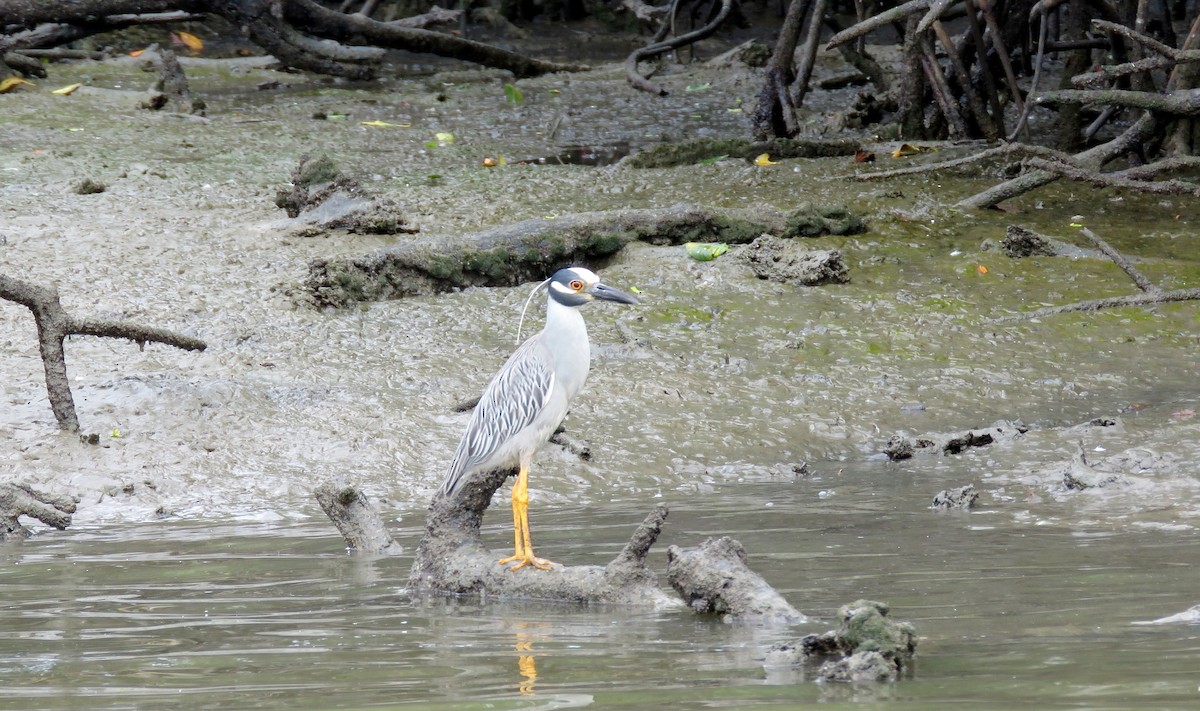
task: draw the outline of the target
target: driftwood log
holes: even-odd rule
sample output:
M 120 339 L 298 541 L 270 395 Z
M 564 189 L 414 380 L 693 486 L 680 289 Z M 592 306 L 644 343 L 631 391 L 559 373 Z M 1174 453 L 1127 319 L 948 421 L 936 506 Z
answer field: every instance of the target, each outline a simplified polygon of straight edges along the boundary
M 141 346 L 148 342 L 162 343 L 186 350 L 203 351 L 206 347 L 204 341 L 163 329 L 144 326 L 130 322 L 75 317 L 67 313 L 60 303 L 57 288 L 38 285 L 8 276 L 0 274 L 0 298 L 22 304 L 32 311 L 37 327 L 41 355 L 45 372 L 48 397 L 60 429 L 78 433 L 80 428 L 67 373 L 63 343 L 68 335 L 88 335 L 126 339 L 137 342 Z
M 71 516 L 76 510 L 77 499 L 43 494 L 25 485 L 4 483 L 0 487 L 0 541 L 28 538 L 31 534 L 30 530 L 20 523 L 19 516 L 28 516 L 60 530 L 67 528 L 71 522 Z

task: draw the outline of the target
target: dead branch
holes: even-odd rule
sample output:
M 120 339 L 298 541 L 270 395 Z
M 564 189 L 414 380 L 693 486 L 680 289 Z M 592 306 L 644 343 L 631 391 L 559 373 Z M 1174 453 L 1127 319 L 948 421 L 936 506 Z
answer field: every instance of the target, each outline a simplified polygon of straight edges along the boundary
M 1139 146 L 1154 134 L 1159 124 L 1153 113 L 1146 113 L 1119 136 L 1108 142 L 1086 150 L 1074 156 L 1074 162 L 1097 170 L 1105 164 Z M 1032 170 L 1017 177 L 959 201 L 955 206 L 963 208 L 987 208 L 1055 181 L 1061 176 L 1057 173 L 1043 170 Z
M 694 43 L 713 35 L 728 16 L 733 6 L 732 0 L 721 0 L 721 6 L 717 14 L 709 24 L 696 30 L 667 40 L 659 41 L 638 49 L 631 53 L 625 61 L 625 70 L 631 85 L 638 89 L 665 97 L 669 92 L 652 83 L 638 72 L 638 63 Z
M 204 341 L 163 329 L 143 326 L 132 322 L 79 318 L 70 315 L 62 308 L 56 287 L 45 287 L 0 274 L 0 298 L 18 303 L 31 309 L 37 326 L 40 351 L 45 372 L 48 397 L 60 429 L 79 432 L 79 425 L 67 374 L 63 344 L 66 337 L 72 335 L 88 335 L 126 339 L 136 342 L 141 346 L 148 342 L 161 343 L 186 350 L 203 351 L 206 347 Z
M 790 624 L 807 622 L 807 617 L 791 605 L 758 575 L 748 568 L 746 552 L 739 542 L 729 537 L 707 539 L 696 548 L 687 550 L 674 545 L 668 548 L 668 579 L 671 585 L 695 612 L 703 614 L 718 614 L 728 621 L 769 619 Z
M 1200 288 L 1188 288 L 1152 294 L 1146 293 L 1120 297 L 1113 297 L 1087 300 L 1058 306 L 1047 307 L 993 319 L 994 323 L 1023 321 L 1036 319 L 1073 312 L 1093 312 L 1111 308 L 1116 308 L 1153 305 L 1195 300 L 1200 300 Z
M 20 516 L 29 516 L 60 530 L 67 528 L 71 522 L 71 516 L 76 510 L 77 499 L 70 497 L 59 497 L 40 493 L 24 484 L 0 483 L 0 541 L 28 538 L 32 533 L 18 521 Z
M 448 20 L 450 11 L 433 11 L 413 21 L 380 22 L 362 14 L 347 14 L 326 8 L 311 0 L 222 0 L 210 3 L 197 0 L 106 0 L 102 2 L 47 3 L 36 0 L 13 0 L 0 4 L 0 27 L 8 28 L 9 36 L 0 35 L 0 57 L 17 50 L 52 47 L 92 35 L 139 24 L 202 18 L 209 13 L 221 16 L 241 28 L 248 37 L 286 66 L 332 75 L 361 79 L 373 76 L 386 48 L 445 56 L 512 71 L 518 77 L 561 71 L 577 71 L 587 67 L 535 59 L 486 44 L 421 28 Z
M 1108 243 L 1086 227 L 1081 229 L 1081 233 L 1088 239 L 1096 245 L 1098 249 L 1118 265 L 1135 283 L 1143 291 L 1150 294 L 1161 294 L 1163 290 L 1156 285 L 1127 258 Z
M 1200 288 L 1190 288 L 1166 291 L 1154 283 L 1132 264 L 1130 260 L 1088 228 L 1082 228 L 1081 233 L 1094 244 L 1129 276 L 1143 293 L 1120 297 L 1110 297 L 1086 300 L 1063 305 L 1048 307 L 992 319 L 992 322 L 1010 322 L 1037 319 L 1050 316 L 1073 312 L 1094 312 L 1102 309 L 1152 305 L 1195 300 L 1200 300 Z
M 860 181 L 878 180 L 939 171 L 962 167 L 999 157 L 1028 156 L 1038 156 L 1070 165 L 1075 165 L 1075 159 L 1070 155 L 1048 147 L 1021 143 L 1006 143 L 997 147 L 961 157 L 944 161 L 889 170 L 858 173 L 844 177 Z

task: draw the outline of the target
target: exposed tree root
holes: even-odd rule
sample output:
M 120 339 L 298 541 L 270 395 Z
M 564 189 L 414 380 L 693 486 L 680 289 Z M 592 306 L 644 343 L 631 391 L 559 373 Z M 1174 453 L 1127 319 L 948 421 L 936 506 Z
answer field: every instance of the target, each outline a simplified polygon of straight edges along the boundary
M 680 36 L 664 40 L 659 36 L 654 42 L 631 53 L 625 61 L 626 74 L 632 86 L 643 91 L 663 96 L 669 95 L 666 90 L 651 82 L 638 72 L 638 63 L 695 43 L 712 35 L 728 17 L 733 6 L 733 0 L 722 0 L 717 14 L 708 25 Z
M 386 526 L 363 492 L 356 487 L 339 481 L 322 483 L 313 493 L 323 510 L 339 530 L 351 548 L 362 554 L 384 556 L 402 553 L 402 548 L 387 531 Z
M 513 472 L 499 471 L 477 474 L 464 481 L 452 495 L 436 494 L 427 511 L 425 532 L 417 549 L 410 577 L 410 586 L 417 592 L 529 598 L 583 603 L 596 602 L 651 605 L 660 607 L 677 606 L 678 601 L 665 594 L 657 585 L 657 576 L 645 565 L 645 555 L 658 537 L 667 516 L 667 507 L 661 504 L 645 518 L 623 550 L 606 566 L 556 566 L 545 571 L 528 567 L 513 571 L 497 562 L 497 555 L 484 547 L 480 534 L 480 524 L 494 494 Z
M 142 24 L 201 19 L 208 14 L 219 15 L 239 27 L 248 37 L 283 64 L 293 68 L 356 79 L 374 77 L 387 49 L 398 49 L 455 58 L 511 71 L 516 77 L 585 69 L 582 65 L 544 61 L 468 39 L 422 29 L 432 23 L 446 21 L 445 11 L 416 21 L 380 22 L 364 14 L 348 14 L 326 8 L 311 0 L 222 0 L 210 3 L 199 0 L 91 0 L 85 2 L 14 0 L 0 4 L 0 27 L 9 33 L 0 35 L 0 62 L 23 74 L 45 72 L 24 61 L 20 51 L 53 47 L 93 35 Z
M 799 624 L 807 621 L 807 617 L 792 606 L 759 576 L 748 568 L 746 552 L 740 543 L 728 537 L 708 539 L 695 549 L 684 549 L 671 545 L 668 550 L 668 578 L 672 586 L 696 613 L 721 615 L 730 621 L 771 620 L 788 624 Z
M 186 350 L 205 350 L 206 344 L 201 340 L 163 329 L 144 326 L 129 322 L 73 317 L 61 307 L 56 287 L 41 286 L 0 274 L 0 298 L 22 304 L 32 311 L 38 329 L 39 345 L 45 371 L 48 396 L 55 416 L 61 429 L 77 433 L 80 429 L 67 374 L 63 344 L 65 337 L 72 335 L 89 335 L 133 340 L 143 347 L 146 342 L 161 343 Z

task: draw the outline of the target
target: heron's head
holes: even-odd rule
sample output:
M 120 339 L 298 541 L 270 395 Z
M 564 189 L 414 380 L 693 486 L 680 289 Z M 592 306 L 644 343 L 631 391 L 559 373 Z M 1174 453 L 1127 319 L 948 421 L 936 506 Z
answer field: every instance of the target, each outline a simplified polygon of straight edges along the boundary
M 603 300 L 626 304 L 638 304 L 638 299 L 631 294 L 602 283 L 598 275 L 584 267 L 571 267 L 559 270 L 549 280 L 546 287 L 552 299 L 566 306 L 576 307 L 595 300 Z

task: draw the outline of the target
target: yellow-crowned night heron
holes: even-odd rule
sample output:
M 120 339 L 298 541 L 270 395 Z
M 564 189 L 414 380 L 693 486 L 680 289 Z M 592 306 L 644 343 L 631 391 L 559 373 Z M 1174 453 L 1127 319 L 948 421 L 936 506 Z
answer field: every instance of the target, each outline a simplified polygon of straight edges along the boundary
M 516 467 L 520 470 L 512 491 L 512 505 L 514 524 L 514 555 L 499 561 L 500 565 L 516 562 L 513 570 L 529 565 L 547 571 L 552 563 L 534 556 L 528 524 L 528 472 L 533 456 L 566 416 L 570 404 L 584 384 L 590 368 L 590 347 L 586 326 L 578 307 L 596 299 L 628 304 L 639 303 L 633 295 L 603 284 L 595 273 L 583 267 L 561 269 L 542 285 L 548 290 L 546 323 L 542 331 L 522 343 L 485 388 L 456 451 L 441 490 L 446 494 L 452 494 L 468 473 Z

